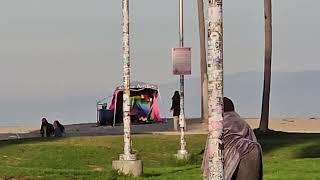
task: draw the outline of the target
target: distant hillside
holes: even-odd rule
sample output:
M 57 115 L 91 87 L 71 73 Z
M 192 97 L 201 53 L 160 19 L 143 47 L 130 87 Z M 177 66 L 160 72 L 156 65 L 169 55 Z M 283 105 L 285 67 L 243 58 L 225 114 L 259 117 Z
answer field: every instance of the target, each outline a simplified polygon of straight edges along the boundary
M 305 72 L 276 72 L 272 74 L 271 97 L 270 101 L 271 107 L 270 111 L 272 117 L 287 116 L 320 116 L 320 110 L 319 106 L 320 98 L 320 82 L 317 80 L 320 76 L 320 71 L 307 71 Z M 253 72 L 247 72 L 243 73 L 239 73 L 232 75 L 225 75 L 225 96 L 231 97 L 235 102 L 237 110 L 244 116 L 250 117 L 254 116 L 255 117 L 260 116 L 263 80 L 263 73 Z M 193 79 L 186 79 L 185 83 L 186 85 L 185 92 L 186 100 L 186 116 L 191 117 L 200 117 L 200 81 L 198 77 Z M 172 92 L 179 89 L 179 82 L 165 84 L 161 85 L 160 86 L 162 101 L 162 112 L 164 116 L 170 116 L 168 109 L 170 106 L 170 97 L 172 96 Z
M 113 86 L 110 91 L 102 92 L 98 94 L 70 96 L 66 95 L 64 99 L 55 101 L 35 101 L 22 102 L 18 101 L 0 102 L 0 126 L 18 125 L 39 126 L 41 117 L 47 117 L 51 122 L 56 119 L 60 119 L 65 123 L 95 122 L 96 116 L 95 104 L 97 99 L 107 96 L 112 95 Z M 320 76 L 320 71 L 308 71 L 304 72 L 292 72 L 286 73 L 278 72 L 272 74 L 271 101 L 271 116 L 276 117 L 282 116 L 299 117 L 320 117 L 320 111 L 319 105 L 320 99 L 320 84 L 318 79 Z M 237 109 L 242 116 L 251 117 L 259 117 L 260 113 L 262 94 L 263 74 L 256 72 L 246 72 L 232 75 L 225 75 L 225 96 L 231 97 L 234 101 Z M 186 86 L 185 91 L 185 109 L 187 117 L 200 117 L 200 83 L 199 78 L 190 79 L 186 78 L 185 83 Z M 179 81 L 159 85 L 161 98 L 160 102 L 161 114 L 164 117 L 172 117 L 169 110 L 171 103 L 171 97 L 174 91 L 179 89 Z

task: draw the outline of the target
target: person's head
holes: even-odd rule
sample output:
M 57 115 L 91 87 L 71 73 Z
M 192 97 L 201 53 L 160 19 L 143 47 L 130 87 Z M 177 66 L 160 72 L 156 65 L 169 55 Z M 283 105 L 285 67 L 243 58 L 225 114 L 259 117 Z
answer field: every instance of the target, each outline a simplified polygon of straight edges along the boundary
M 234 105 L 231 99 L 230 99 L 226 97 L 223 98 L 224 108 L 224 112 L 230 112 L 235 111 Z
M 42 118 L 42 123 L 48 123 L 46 118 Z
M 56 128 L 59 126 L 59 122 L 57 121 L 58 120 L 54 121 L 53 125 L 55 129 Z
M 57 120 L 56 120 L 53 122 L 59 126 L 62 124 Z
M 58 127 L 63 131 L 64 130 L 64 126 L 57 120 L 54 121 L 54 126 L 57 127 Z
M 175 91 L 173 96 L 172 99 L 179 99 L 180 97 L 179 91 Z

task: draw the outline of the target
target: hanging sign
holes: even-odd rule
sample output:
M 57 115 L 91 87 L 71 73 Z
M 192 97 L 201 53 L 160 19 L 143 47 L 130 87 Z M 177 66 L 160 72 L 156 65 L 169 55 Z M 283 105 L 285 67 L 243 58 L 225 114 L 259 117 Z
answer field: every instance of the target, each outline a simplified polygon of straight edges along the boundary
M 173 70 L 173 74 L 176 75 L 190 75 L 191 73 L 191 48 L 189 47 L 180 47 L 176 48 L 172 48 L 172 54 Z

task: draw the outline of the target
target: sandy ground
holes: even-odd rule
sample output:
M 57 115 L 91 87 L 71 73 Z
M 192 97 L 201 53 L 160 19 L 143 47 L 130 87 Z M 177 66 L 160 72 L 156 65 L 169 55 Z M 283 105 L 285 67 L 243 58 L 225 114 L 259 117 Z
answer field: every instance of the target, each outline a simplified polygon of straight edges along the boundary
M 320 118 L 272 118 L 269 124 L 269 128 L 278 131 L 290 132 L 313 133 L 320 133 Z M 90 123 L 86 124 L 80 124 L 66 125 L 67 136 L 74 136 L 97 135 L 117 135 L 122 134 L 123 130 L 123 126 L 117 126 L 113 127 L 109 126 L 101 126 L 97 127 L 94 123 Z M 25 138 L 36 137 L 40 137 L 39 130 L 35 128 L 19 127 L 0 127 L 0 140 L 9 139 Z M 154 134 L 178 134 L 179 132 L 172 131 L 173 123 L 172 125 L 172 120 L 168 120 L 168 122 L 164 123 L 149 124 L 137 125 L 132 125 L 132 133 L 137 134 L 147 133 Z M 187 119 L 187 134 L 207 134 L 207 128 L 205 124 L 201 123 L 200 119 Z M 256 118 L 248 118 L 246 120 L 252 128 L 257 128 L 259 125 L 259 120 Z
M 270 129 L 277 130 L 275 131 L 294 132 L 313 133 L 320 133 L 320 118 L 279 118 L 277 119 L 271 119 L 269 123 L 269 124 Z M 251 118 L 253 119 L 246 119 L 250 126 L 254 128 L 258 128 L 259 126 L 259 120 L 257 119 Z

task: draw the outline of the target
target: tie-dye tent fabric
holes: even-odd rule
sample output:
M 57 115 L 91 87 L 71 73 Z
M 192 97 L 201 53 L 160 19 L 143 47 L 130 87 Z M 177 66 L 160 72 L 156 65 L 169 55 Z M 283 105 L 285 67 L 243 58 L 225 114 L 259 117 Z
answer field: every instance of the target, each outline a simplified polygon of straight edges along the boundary
M 131 121 L 134 123 L 144 123 L 157 122 L 161 122 L 160 111 L 158 101 L 158 97 L 159 91 L 157 85 L 141 82 L 132 82 L 130 85 L 130 92 L 131 114 Z M 114 115 L 113 122 L 114 126 L 117 123 L 122 123 L 122 116 L 123 90 L 123 86 L 120 86 L 115 89 L 112 99 L 111 103 L 108 109 L 113 111 Z

